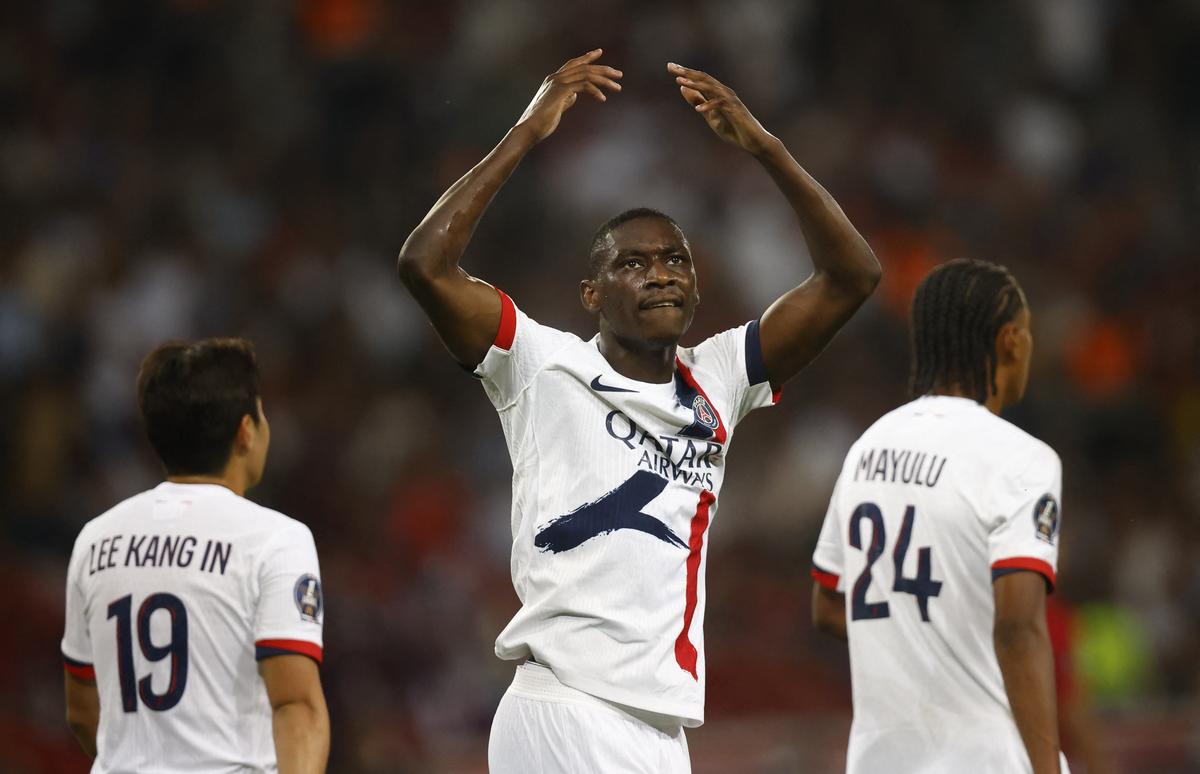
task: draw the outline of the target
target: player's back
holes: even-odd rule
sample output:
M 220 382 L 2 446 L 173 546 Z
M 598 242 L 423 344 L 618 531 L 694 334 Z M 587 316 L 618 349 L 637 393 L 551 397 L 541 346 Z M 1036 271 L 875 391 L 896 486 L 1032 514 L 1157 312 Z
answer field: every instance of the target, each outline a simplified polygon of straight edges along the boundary
M 853 445 L 841 473 L 814 561 L 818 579 L 845 592 L 855 717 L 848 754 L 848 771 L 1006 772 L 1027 770 L 1029 764 L 1011 713 L 992 640 L 994 610 L 993 575 L 1013 570 L 1037 570 L 1053 583 L 1060 475 L 1059 459 L 1050 448 L 969 399 L 940 396 L 918 399 L 883 416 Z
M 86 676 L 93 668 L 102 707 L 94 772 L 274 771 L 275 765 L 271 711 L 255 658 L 278 653 L 300 653 L 321 660 L 319 571 L 310 531 L 300 523 L 248 501 L 219 485 L 167 483 L 128 499 L 86 525 L 77 540 L 68 575 L 68 617 L 63 649 L 70 670 Z

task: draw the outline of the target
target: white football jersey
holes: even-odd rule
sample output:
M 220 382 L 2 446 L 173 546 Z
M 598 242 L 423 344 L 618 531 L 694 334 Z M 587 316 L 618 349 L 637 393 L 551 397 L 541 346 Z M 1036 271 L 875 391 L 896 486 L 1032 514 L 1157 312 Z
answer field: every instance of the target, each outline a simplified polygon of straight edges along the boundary
M 1032 770 L 1013 718 L 993 644 L 994 597 L 992 583 L 1001 574 L 1025 570 L 1041 573 L 1051 588 L 1055 582 L 1061 491 L 1061 463 L 1053 449 L 969 399 L 943 396 L 920 397 L 880 418 L 852 447 L 841 471 L 814 555 L 813 577 L 824 586 L 845 593 L 854 714 L 849 744 L 848 773 L 889 771 L 991 774 Z
M 65 634 L 61 645 L 67 671 L 79 677 L 96 680 L 101 706 L 94 773 L 209 772 L 267 772 L 276 770 L 271 708 L 255 660 L 279 654 L 303 654 L 321 663 L 323 602 L 317 556 L 311 533 L 305 525 L 244 499 L 221 485 L 164 483 L 123 502 L 86 524 L 77 538 L 68 571 Z
M 705 606 L 704 574 L 708 529 L 716 513 L 727 450 L 736 424 L 752 409 L 775 402 L 762 361 L 757 321 L 719 334 L 692 348 L 678 348 L 674 380 L 663 384 L 639 382 L 618 374 L 598 351 L 598 337 L 588 340 L 534 322 L 501 293 L 503 312 L 497 339 L 476 371 L 501 420 L 513 466 L 511 575 L 522 607 L 496 640 L 496 654 L 505 660 L 531 657 L 552 669 L 563 684 L 603 699 L 677 719 L 689 727 L 703 723 L 704 655 L 702 624 Z

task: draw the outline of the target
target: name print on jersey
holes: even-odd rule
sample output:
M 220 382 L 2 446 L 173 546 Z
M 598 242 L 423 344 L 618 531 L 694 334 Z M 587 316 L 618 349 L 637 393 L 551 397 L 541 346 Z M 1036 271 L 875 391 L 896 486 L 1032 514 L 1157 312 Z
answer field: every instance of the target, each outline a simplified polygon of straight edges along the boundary
M 867 450 L 862 453 L 855 472 L 854 481 L 884 482 L 923 485 L 933 488 L 938 482 L 946 465 L 947 457 L 905 449 L 894 449 L 881 448 Z
M 193 536 L 171 535 L 144 535 L 130 534 L 126 543 L 126 535 L 118 535 L 106 537 L 90 545 L 88 551 L 88 576 L 117 567 L 166 567 L 185 568 L 190 567 L 199 552 L 200 558 L 197 569 L 203 572 L 225 574 L 233 544 L 210 539 L 205 542 L 203 552 L 199 551 L 199 540 Z

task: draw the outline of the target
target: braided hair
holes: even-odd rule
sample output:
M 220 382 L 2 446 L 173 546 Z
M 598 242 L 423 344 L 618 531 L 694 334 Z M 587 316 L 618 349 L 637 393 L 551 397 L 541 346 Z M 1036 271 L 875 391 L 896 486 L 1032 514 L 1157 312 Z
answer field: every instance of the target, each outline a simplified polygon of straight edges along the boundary
M 957 259 L 936 267 L 917 287 L 911 310 L 911 360 L 910 393 L 914 398 L 939 390 L 955 388 L 982 404 L 996 391 L 995 376 L 997 361 L 995 346 L 996 336 L 1003 325 L 1013 320 L 1026 305 L 1024 294 L 1016 280 L 1004 266 L 981 260 Z

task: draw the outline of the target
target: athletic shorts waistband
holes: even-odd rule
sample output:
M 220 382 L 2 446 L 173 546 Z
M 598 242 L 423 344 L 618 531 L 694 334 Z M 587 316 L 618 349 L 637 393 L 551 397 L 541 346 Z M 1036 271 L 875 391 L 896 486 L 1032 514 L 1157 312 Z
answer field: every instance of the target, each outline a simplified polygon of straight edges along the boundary
M 513 681 L 508 690 L 511 695 L 537 700 L 597 707 L 649 726 L 670 737 L 680 732 L 681 724 L 679 719 L 608 701 L 566 685 L 559 680 L 551 668 L 530 659 L 517 666 Z

